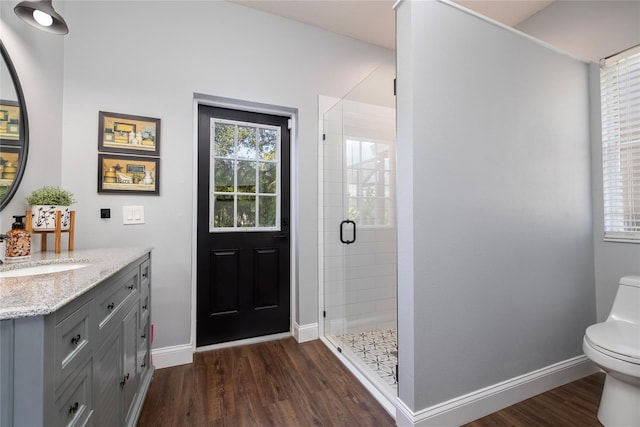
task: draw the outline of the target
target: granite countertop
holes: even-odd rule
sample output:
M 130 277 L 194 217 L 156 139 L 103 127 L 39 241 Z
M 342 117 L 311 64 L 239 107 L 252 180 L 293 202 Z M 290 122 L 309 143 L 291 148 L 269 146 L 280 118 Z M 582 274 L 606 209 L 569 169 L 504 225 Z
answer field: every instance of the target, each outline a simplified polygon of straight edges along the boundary
M 78 250 L 56 254 L 52 252 L 42 252 L 34 253 L 31 259 L 22 262 L 6 263 L 0 266 L 0 272 L 48 264 L 77 263 L 90 264 L 78 269 L 37 275 L 0 278 L 0 320 L 45 315 L 52 313 L 79 296 L 85 293 L 132 262 L 152 251 L 150 247 L 141 248 L 118 248 Z

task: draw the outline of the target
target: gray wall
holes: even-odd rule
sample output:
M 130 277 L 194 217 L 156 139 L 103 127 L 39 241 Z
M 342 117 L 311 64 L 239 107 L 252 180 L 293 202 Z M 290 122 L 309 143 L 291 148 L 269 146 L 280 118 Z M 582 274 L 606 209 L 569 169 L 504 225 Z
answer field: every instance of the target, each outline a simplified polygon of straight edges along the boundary
M 398 13 L 398 205 L 405 209 L 399 221 L 399 279 L 400 399 L 415 411 L 579 355 L 584 328 L 595 321 L 588 94 L 588 65 L 558 54 L 526 38 L 438 2 L 402 2 Z
M 0 37 L 15 67 L 23 89 L 28 116 L 30 141 L 28 159 L 24 178 L 16 194 L 8 206 L 4 208 L 0 216 L 0 232 L 6 232 L 13 222 L 12 215 L 24 214 L 27 207 L 24 201 L 25 196 L 40 185 L 59 185 L 61 180 L 62 123 L 63 63 L 64 55 L 63 38 L 49 34 L 27 25 L 16 16 L 13 9 L 18 2 L 8 1 L 0 1 Z M 64 4 L 58 9 L 64 11 Z
M 604 220 L 602 188 L 600 93 L 598 60 L 640 43 L 640 1 L 562 1 L 554 3 L 518 26 L 518 29 L 577 55 L 595 62 L 590 68 L 590 92 L 592 159 L 593 213 L 597 318 L 599 322 L 605 320 L 612 306 L 620 277 L 629 274 L 640 274 L 640 244 L 604 242 L 602 237 Z
M 189 343 L 191 323 L 191 274 L 193 165 L 193 92 L 294 108 L 299 110 L 298 137 L 298 180 L 298 222 L 299 266 L 296 286 L 298 324 L 316 323 L 318 310 L 317 247 L 317 97 L 319 93 L 340 98 L 380 63 L 389 57 L 390 51 L 227 2 L 213 1 L 104 2 L 100 1 L 67 1 L 65 16 L 71 31 L 65 38 L 64 83 L 64 131 L 62 183 L 76 194 L 78 213 L 76 239 L 79 247 L 150 245 L 156 248 L 153 253 L 155 348 Z M 98 110 L 162 118 L 160 197 L 120 196 L 96 194 Z M 139 226 L 122 226 L 121 205 L 144 204 L 146 224 Z M 99 208 L 111 208 L 113 218 L 107 222 L 99 218 Z

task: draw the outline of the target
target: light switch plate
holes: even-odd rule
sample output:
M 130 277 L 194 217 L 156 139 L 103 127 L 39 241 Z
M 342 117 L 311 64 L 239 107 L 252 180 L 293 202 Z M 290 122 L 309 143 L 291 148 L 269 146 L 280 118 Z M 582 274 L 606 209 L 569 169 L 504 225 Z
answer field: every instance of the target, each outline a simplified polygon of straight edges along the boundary
M 144 224 L 144 206 L 123 206 L 123 225 L 140 224 Z

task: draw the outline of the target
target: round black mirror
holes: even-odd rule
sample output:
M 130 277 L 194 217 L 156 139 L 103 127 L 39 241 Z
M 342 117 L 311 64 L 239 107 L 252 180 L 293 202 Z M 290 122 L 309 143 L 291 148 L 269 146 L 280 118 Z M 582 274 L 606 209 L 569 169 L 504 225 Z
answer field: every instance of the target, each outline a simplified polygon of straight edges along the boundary
M 0 65 L 0 211 L 6 206 L 16 192 L 22 178 L 26 165 L 28 146 L 28 125 L 26 107 L 22 90 L 16 71 L 4 46 L 0 40 L 0 51 L 2 58 Z

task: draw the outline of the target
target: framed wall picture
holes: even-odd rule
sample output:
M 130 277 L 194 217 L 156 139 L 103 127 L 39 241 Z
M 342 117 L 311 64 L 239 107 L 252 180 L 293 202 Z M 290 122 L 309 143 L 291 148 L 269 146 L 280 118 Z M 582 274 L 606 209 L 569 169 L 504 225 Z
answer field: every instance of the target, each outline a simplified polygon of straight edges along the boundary
M 159 195 L 159 159 L 150 157 L 117 155 L 102 154 L 98 154 L 98 193 L 122 193 Z
M 20 142 L 20 104 L 16 101 L 4 100 L 0 100 L 0 139 L 4 140 L 5 144 L 7 142 L 15 141 L 16 143 Z
M 111 152 L 158 156 L 160 144 L 160 119 L 116 113 L 99 111 L 98 151 L 103 152 Z
M 15 146 L 0 144 L 0 187 L 7 187 L 11 185 L 15 178 L 20 166 L 21 149 Z

